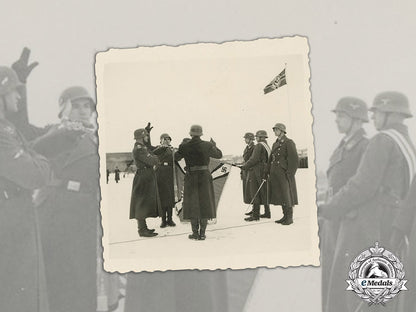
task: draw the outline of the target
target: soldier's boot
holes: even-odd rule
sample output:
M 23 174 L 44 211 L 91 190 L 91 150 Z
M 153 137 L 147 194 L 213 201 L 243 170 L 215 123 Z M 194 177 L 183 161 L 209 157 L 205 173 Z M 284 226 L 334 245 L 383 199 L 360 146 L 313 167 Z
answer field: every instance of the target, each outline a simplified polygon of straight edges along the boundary
M 199 238 L 199 232 L 198 234 L 199 226 L 199 221 L 196 219 L 191 219 L 192 234 L 191 234 L 187 237 L 190 239 L 198 240 Z
M 207 219 L 201 219 L 200 221 L 200 225 L 199 240 L 205 240 L 206 238 L 205 232 L 207 225 Z
M 160 226 L 161 228 L 165 228 L 167 226 L 167 222 L 166 218 L 167 212 L 166 207 L 162 207 L 162 221 Z
M 266 218 L 270 219 L 271 218 L 271 214 L 270 207 L 269 205 L 264 205 L 265 210 L 264 214 L 262 214 L 261 213 L 260 218 Z
M 172 208 L 168 208 L 167 211 L 167 225 L 171 227 L 177 226 L 176 225 L 176 224 L 172 219 Z
M 283 217 L 280 219 L 275 221 L 275 223 L 281 223 L 285 221 L 287 216 L 286 207 L 284 206 L 282 206 Z
M 253 210 L 252 210 L 248 212 L 244 214 L 248 216 L 249 216 L 253 214 Z
M 282 222 L 280 223 L 283 225 L 289 225 L 293 223 L 293 207 L 287 207 L 286 210 L 287 211 L 286 215 L 286 219 Z
M 251 216 L 244 219 L 244 220 L 249 222 L 253 221 L 257 221 L 261 218 L 259 218 L 260 206 L 259 204 L 253 204 L 253 210 L 252 210 L 253 212 Z
M 145 218 L 141 220 L 138 220 L 138 230 L 139 236 L 144 237 L 153 237 L 159 234 L 157 233 L 155 233 L 154 230 L 152 230 L 148 229 Z

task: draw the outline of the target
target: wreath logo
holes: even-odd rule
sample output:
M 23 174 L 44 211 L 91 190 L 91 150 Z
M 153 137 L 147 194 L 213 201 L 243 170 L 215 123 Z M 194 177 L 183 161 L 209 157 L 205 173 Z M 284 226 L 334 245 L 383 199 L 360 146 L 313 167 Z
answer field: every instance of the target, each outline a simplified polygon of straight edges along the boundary
M 408 290 L 405 286 L 406 280 L 404 279 L 405 275 L 403 265 L 397 257 L 392 253 L 379 246 L 377 241 L 375 247 L 371 247 L 363 252 L 354 259 L 350 266 L 349 277 L 346 281 L 349 284 L 347 290 L 352 290 L 362 299 L 370 305 L 377 304 L 385 305 L 387 301 L 392 300 L 401 290 Z

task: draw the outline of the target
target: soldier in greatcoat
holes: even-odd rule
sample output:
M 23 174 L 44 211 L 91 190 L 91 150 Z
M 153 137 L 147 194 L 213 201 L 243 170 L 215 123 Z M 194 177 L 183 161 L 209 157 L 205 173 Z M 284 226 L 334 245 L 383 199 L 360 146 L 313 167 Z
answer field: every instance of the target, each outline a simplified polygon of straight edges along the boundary
M 270 218 L 270 210 L 267 195 L 267 182 L 265 178 L 268 159 L 270 155 L 270 149 L 267 143 L 267 132 L 263 130 L 257 131 L 255 136 L 257 141 L 252 154 L 250 158 L 240 167 L 247 172 L 246 189 L 248 198 L 253 205 L 252 215 L 244 219 L 247 221 L 257 221 L 260 217 L 260 205 L 264 205 L 265 212 L 262 217 Z
M 96 285 L 97 275 L 97 243 L 99 239 L 99 191 L 97 185 L 99 179 L 98 172 L 97 138 L 93 118 L 95 102 L 84 87 L 74 86 L 64 90 L 59 99 L 59 113 L 60 123 L 50 126 L 47 133 L 32 141 L 32 145 L 35 150 L 49 159 L 54 173 L 54 179 L 35 196 L 35 201 L 39 213 L 41 236 L 45 255 L 46 277 L 48 288 L 51 311 L 91 311 L 96 308 L 97 289 Z
M 22 84 L 15 72 L 10 67 L 0 66 L 0 215 L 0 248 L 1 252 L 0 261 L 0 278 L 1 282 L 0 293 L 2 311 L 49 311 L 45 294 L 44 274 L 42 258 L 41 242 L 39 238 L 37 215 L 31 200 L 32 191 L 41 187 L 49 181 L 51 174 L 50 166 L 47 160 L 42 156 L 33 151 L 28 145 L 26 141 L 16 128 L 6 117 L 10 113 L 16 113 L 18 109 L 19 94 L 16 89 Z
M 361 299 L 351 292 L 345 292 L 345 281 L 351 262 L 364 250 L 377 243 L 391 251 L 395 246 L 388 246 L 392 232 L 392 223 L 400 211 L 398 207 L 401 201 L 407 194 L 411 180 L 413 176 L 411 160 L 416 158 L 413 145 L 409 137 L 407 128 L 403 123 L 404 119 L 412 116 L 407 97 L 398 92 L 383 92 L 375 97 L 373 105 L 370 109 L 373 113 L 372 119 L 378 132 L 369 142 L 356 173 L 328 202 L 320 207 L 320 216 L 332 220 L 340 220 L 340 228 L 334 254 L 334 260 L 331 270 L 328 299 L 326 303 L 328 311 L 353 311 L 362 305 Z M 390 301 L 387 311 L 395 311 L 395 303 Z
M 215 143 L 211 138 L 211 142 L 200 140 L 203 134 L 201 125 L 192 125 L 190 131 L 191 140 L 180 145 L 178 150 L 175 154 L 175 160 L 185 159 L 186 167 L 186 171 L 184 185 L 183 214 L 184 219 L 191 219 L 192 234 L 188 236 L 190 239 L 203 240 L 206 238 L 205 233 L 208 219 L 216 218 L 215 198 L 213 186 L 212 177 L 208 167 L 210 161 L 210 157 L 218 159 L 222 157 L 222 151 L 217 148 Z
M 254 140 L 255 142 L 255 137 L 253 133 L 248 132 L 243 137 L 245 141 L 246 145 L 246 146 L 243 152 L 243 161 L 242 165 L 248 161 L 252 155 L 254 150 L 255 145 Z M 243 170 L 241 167 L 241 171 L 240 174 L 243 186 L 243 202 L 247 204 L 251 204 L 251 199 L 249 195 L 249 193 L 247 189 L 247 179 L 248 175 L 247 170 Z M 251 215 L 253 211 L 249 211 L 251 212 L 246 213 L 246 215 Z
M 138 231 L 140 236 L 145 237 L 152 237 L 157 235 L 153 229 L 148 229 L 145 218 L 162 216 L 161 205 L 159 195 L 156 175 L 155 171 L 160 162 L 157 156 L 153 154 L 145 144 L 149 139 L 149 134 L 146 129 L 141 128 L 134 131 L 135 144 L 132 152 L 134 161 L 137 168 L 135 176 L 133 181 L 130 208 L 130 219 L 136 219 L 138 223 Z
M 363 124 L 368 122 L 368 109 L 366 104 L 363 100 L 353 97 L 343 97 L 338 102 L 334 110 L 332 110 L 336 115 L 336 123 L 339 133 L 344 134 L 343 138 L 335 150 L 330 158 L 330 163 L 327 172 L 328 187 L 327 194 L 327 201 L 332 195 L 337 193 L 340 188 L 345 185 L 348 181 L 356 172 L 361 159 L 367 146 L 369 141 L 363 128 Z M 320 219 L 320 241 L 321 257 L 322 279 L 322 302 L 326 302 L 328 293 L 329 274 L 333 259 L 333 254 L 340 224 L 336 220 L 328 221 L 324 219 Z
M 270 204 L 282 206 L 283 213 L 283 217 L 275 222 L 284 225 L 289 225 L 293 223 L 293 206 L 299 203 L 298 202 L 295 175 L 299 164 L 299 159 L 295 142 L 286 136 L 286 127 L 283 123 L 278 123 L 272 128 L 277 138 L 272 147 L 271 155 L 269 159 L 269 194 Z
M 171 138 L 168 133 L 163 133 L 160 137 L 160 141 L 161 145 L 157 146 L 152 152 L 159 157 L 160 164 L 156 172 L 157 177 L 157 181 L 161 205 L 162 211 L 162 221 L 160 227 L 164 228 L 167 226 L 176 226 L 175 222 L 172 219 L 172 211 L 175 204 L 174 174 L 174 153 L 173 148 L 171 145 Z

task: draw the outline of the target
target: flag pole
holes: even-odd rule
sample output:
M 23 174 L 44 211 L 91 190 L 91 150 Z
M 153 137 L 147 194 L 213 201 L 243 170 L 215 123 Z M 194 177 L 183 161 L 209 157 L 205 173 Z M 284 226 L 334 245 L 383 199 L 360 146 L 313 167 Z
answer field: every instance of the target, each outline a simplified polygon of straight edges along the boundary
M 286 70 L 287 68 L 287 64 L 285 61 L 285 67 L 286 85 L 286 89 L 287 103 L 288 107 L 289 123 L 289 127 L 291 127 L 292 123 L 292 115 L 290 101 L 290 97 L 288 87 L 289 89 L 288 75 Z

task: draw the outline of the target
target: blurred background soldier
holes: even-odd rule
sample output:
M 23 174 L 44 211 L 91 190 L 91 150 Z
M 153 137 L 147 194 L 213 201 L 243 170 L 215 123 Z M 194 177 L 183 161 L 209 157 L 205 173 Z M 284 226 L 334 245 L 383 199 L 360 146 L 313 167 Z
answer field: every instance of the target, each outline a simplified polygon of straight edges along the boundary
M 270 190 L 269 194 L 270 204 L 281 205 L 283 212 L 283 217 L 275 222 L 284 225 L 289 225 L 293 223 L 293 206 L 298 204 L 297 192 L 295 178 L 295 174 L 298 168 L 299 160 L 297 150 L 294 141 L 286 137 L 286 127 L 283 123 L 278 123 L 272 128 L 277 138 L 272 147 L 271 156 L 269 159 L 270 171 L 269 180 Z
M 173 148 L 171 145 L 171 137 L 166 132 L 160 136 L 160 145 L 153 150 L 153 153 L 158 156 L 160 164 L 156 172 L 157 178 L 158 187 L 162 210 L 162 221 L 160 227 L 164 228 L 167 226 L 176 226 L 172 219 L 172 211 L 175 204 L 174 175 L 174 157 Z
M 146 146 L 149 140 L 149 135 L 146 129 L 141 128 L 134 131 L 135 144 L 132 152 L 134 161 L 137 168 L 132 187 L 130 210 L 130 219 L 136 219 L 138 223 L 138 231 L 140 236 L 145 237 L 152 237 L 157 235 L 153 229 L 148 229 L 146 222 L 146 218 L 151 217 L 157 217 L 162 215 L 161 207 L 155 171 L 159 163 L 158 157 L 152 154 Z
M 338 272 L 346 272 L 355 257 L 370 246 L 377 242 L 388 250 L 394 250 L 394 246 L 389 246 L 390 239 L 392 234 L 392 223 L 396 218 L 400 210 L 398 206 L 407 193 L 413 176 L 416 159 L 414 147 L 409 137 L 407 128 L 403 123 L 405 118 L 411 117 L 407 96 L 397 92 L 383 92 L 375 97 L 373 105 L 370 109 L 373 113 L 372 119 L 378 132 L 369 142 L 356 173 L 328 202 L 320 207 L 320 215 L 331 220 L 341 219 L 341 223 L 334 255 L 334 262 L 331 269 L 327 307 L 327 311 L 359 311 L 358 306 L 362 306 L 362 302 L 359 297 L 345 291 L 345 275 Z M 388 311 L 396 311 L 397 300 L 389 303 L 383 310 Z
M 106 169 L 106 183 L 108 184 L 109 181 L 110 171 L 109 169 Z
M 368 122 L 368 109 L 366 103 L 360 99 L 353 97 L 344 97 L 339 100 L 333 112 L 337 115 L 335 120 L 339 133 L 344 134 L 343 138 L 331 156 L 329 167 L 327 171 L 328 185 L 327 196 L 327 200 L 349 181 L 349 179 L 355 174 L 363 154 L 368 144 L 368 139 L 365 135 L 365 131 L 363 128 L 363 123 Z M 335 248 L 336 241 L 340 224 L 334 220 L 328 222 L 324 218 L 320 222 L 320 239 L 321 257 L 322 279 L 322 302 L 326 302 L 327 298 L 330 269 L 333 261 L 333 251 Z
M 45 255 L 46 273 L 51 311 L 95 311 L 97 303 L 97 256 L 99 236 L 99 194 L 97 185 L 98 177 L 98 162 L 96 129 L 92 114 L 95 109 L 95 103 L 84 87 L 74 86 L 64 90 L 59 99 L 59 113 L 60 123 L 49 127 L 48 132 L 32 141 L 33 148 L 50 160 L 54 173 L 54 180 L 39 192 L 35 198 L 35 203 L 38 207 L 40 222 L 41 235 Z
M 244 219 L 247 221 L 257 221 L 260 217 L 271 218 L 267 195 L 267 181 L 265 180 L 265 176 L 267 168 L 267 162 L 270 155 L 270 149 L 266 140 L 267 136 L 267 132 L 263 130 L 258 130 L 255 135 L 257 142 L 250 157 L 241 168 L 247 172 L 247 197 L 253 205 L 252 215 Z M 260 216 L 260 205 L 264 205 L 265 210 L 264 214 Z
M 254 143 L 255 138 L 253 133 L 252 133 L 247 132 L 243 137 L 247 146 L 245 148 L 243 152 L 243 162 L 241 165 L 245 164 L 250 158 L 252 156 L 254 149 L 255 144 Z M 248 176 L 247 171 L 241 168 L 241 172 L 240 173 L 242 181 L 243 187 L 243 199 L 244 203 L 249 204 L 251 204 L 251 201 L 250 194 L 247 189 L 247 183 L 248 179 L 247 178 Z M 252 209 L 250 212 L 246 213 L 246 215 L 251 215 L 253 211 Z
M 120 179 L 120 171 L 118 167 L 116 165 L 115 171 L 114 169 L 115 179 L 116 183 L 118 183 Z
M 175 160 L 185 159 L 186 166 L 187 170 L 185 176 L 184 186 L 183 215 L 184 219 L 191 219 L 192 233 L 189 237 L 190 239 L 203 240 L 206 238 L 205 233 L 208 219 L 216 218 L 216 213 L 214 193 L 212 178 L 208 165 L 210 161 L 210 157 L 218 159 L 222 157 L 222 152 L 216 146 L 212 138 L 210 142 L 204 141 L 200 138 L 203 134 L 201 125 L 192 125 L 190 131 L 191 140 L 180 145 L 178 150 L 175 154 Z
M 37 216 L 31 201 L 31 195 L 33 190 L 43 186 L 48 182 L 51 173 L 48 161 L 28 147 L 24 138 L 18 132 L 13 124 L 6 119 L 7 113 L 16 113 L 18 109 L 18 101 L 20 97 L 16 88 L 21 84 L 16 73 L 11 68 L 0 66 L 0 214 L 0 249 L 2 253 L 0 257 L 0 279 L 2 283 L 0 290 L 1 305 L 3 311 L 48 311 L 45 288 L 41 244 L 38 231 Z

